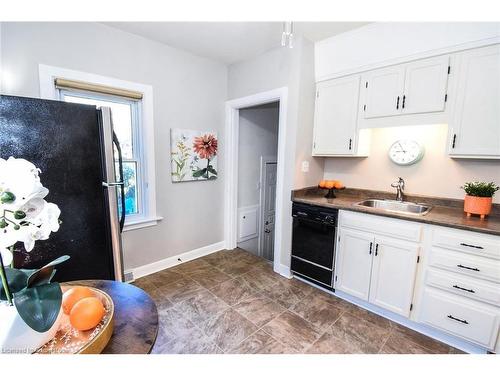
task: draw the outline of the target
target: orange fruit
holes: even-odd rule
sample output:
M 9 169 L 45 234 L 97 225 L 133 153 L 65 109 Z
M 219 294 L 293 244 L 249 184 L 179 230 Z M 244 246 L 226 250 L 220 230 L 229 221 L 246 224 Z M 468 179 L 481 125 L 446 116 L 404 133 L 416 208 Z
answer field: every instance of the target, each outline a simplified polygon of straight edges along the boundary
M 65 314 L 69 315 L 74 305 L 79 301 L 84 298 L 90 297 L 94 297 L 94 294 L 89 288 L 81 286 L 77 286 L 68 290 L 63 294 L 62 299 L 62 307 Z
M 341 181 L 336 181 L 334 185 L 334 186 L 336 189 L 340 189 L 343 188 L 343 185 Z
M 325 188 L 327 181 L 325 180 L 321 180 L 319 183 L 319 187 L 321 188 Z
M 82 299 L 75 304 L 71 310 L 70 315 L 70 322 L 72 326 L 78 330 L 83 331 L 91 329 L 96 327 L 99 323 L 103 317 L 105 313 L 104 307 L 102 303 L 98 298 L 94 297 L 88 297 Z
M 331 189 L 334 187 L 335 182 L 331 180 L 328 180 L 325 185 L 326 188 Z

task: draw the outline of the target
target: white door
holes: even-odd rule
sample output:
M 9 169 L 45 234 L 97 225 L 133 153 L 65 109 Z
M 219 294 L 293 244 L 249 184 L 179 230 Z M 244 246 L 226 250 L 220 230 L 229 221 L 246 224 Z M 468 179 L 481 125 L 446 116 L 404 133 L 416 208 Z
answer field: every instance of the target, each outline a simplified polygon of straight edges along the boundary
M 261 255 L 266 259 L 272 261 L 274 257 L 275 211 L 276 195 L 276 188 L 277 166 L 276 162 L 267 162 L 263 164 L 265 168 L 263 186 L 264 190 L 263 212 L 263 221 L 262 229 L 263 233 L 261 233 L 262 245 Z
M 417 264 L 417 258 L 419 250 L 419 246 L 414 243 L 376 236 L 369 298 L 369 302 L 401 315 L 408 317 L 410 313 L 410 307 L 412 302 Z
M 447 92 L 449 56 L 441 56 L 417 61 L 406 65 L 405 84 L 403 99 L 401 104 L 402 110 L 402 114 L 426 113 L 444 111 L 445 107 L 445 96 Z
M 374 241 L 374 236 L 364 232 L 348 229 L 340 228 L 339 234 L 340 238 L 337 249 L 337 257 L 335 275 L 335 288 L 351 295 L 355 296 L 364 300 L 368 300 L 372 262 Z
M 313 155 L 348 155 L 354 153 L 359 97 L 360 76 L 356 75 L 343 78 L 322 82 L 317 85 L 317 92 L 314 124 Z
M 459 71 L 451 74 L 458 74 L 457 80 L 458 84 L 456 95 L 456 106 L 450 122 L 451 129 L 449 142 L 450 154 L 455 154 L 469 156 L 500 156 L 500 44 L 464 52 L 459 55 Z
M 363 76 L 362 84 L 365 91 L 363 107 L 364 111 L 364 118 L 373 118 L 397 115 L 401 114 L 404 86 L 405 68 L 402 64 L 398 66 L 381 69 L 370 72 Z

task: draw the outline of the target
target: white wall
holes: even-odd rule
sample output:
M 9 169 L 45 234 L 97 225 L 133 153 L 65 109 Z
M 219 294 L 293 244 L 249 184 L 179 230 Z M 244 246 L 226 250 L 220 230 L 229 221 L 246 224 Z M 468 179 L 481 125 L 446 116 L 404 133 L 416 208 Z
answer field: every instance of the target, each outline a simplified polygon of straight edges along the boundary
M 4 80 L 2 89 L 5 94 L 35 97 L 39 96 L 38 64 L 45 64 L 118 78 L 130 81 L 152 85 L 154 92 L 154 109 L 157 213 L 165 218 L 156 226 L 128 232 L 123 234 L 125 269 L 133 268 L 211 244 L 223 241 L 223 189 L 224 167 L 220 156 L 218 169 L 222 172 L 217 181 L 193 182 L 173 184 L 170 179 L 170 151 L 169 131 L 171 127 L 217 130 L 221 139 L 224 135 L 224 103 L 226 99 L 227 80 L 227 69 L 224 65 L 180 51 L 158 43 L 96 23 L 3 23 L 1 38 Z
M 463 199 L 465 193 L 460 188 L 466 181 L 495 181 L 498 185 L 500 181 L 500 160 L 473 160 L 453 159 L 446 155 L 447 137 L 447 125 L 424 125 L 420 126 L 373 129 L 371 140 L 371 151 L 368 158 L 326 158 L 324 177 L 328 179 L 340 179 L 349 187 L 388 191 L 395 191 L 390 186 L 399 176 L 405 179 L 405 192 L 414 194 Z M 425 155 L 419 163 L 409 166 L 398 166 L 389 159 L 388 154 L 389 147 L 398 139 L 414 139 L 425 146 Z M 500 203 L 500 193 L 494 196 L 494 202 Z
M 276 102 L 270 105 L 266 105 L 240 110 L 239 129 L 238 170 L 238 207 L 252 206 L 259 204 L 260 192 L 259 186 L 260 178 L 260 160 L 262 156 L 272 156 L 277 157 L 279 114 L 279 107 Z
M 335 75 L 349 74 L 354 71 L 360 71 L 373 68 L 380 64 L 391 64 L 398 63 L 401 59 L 408 60 L 412 55 L 427 53 L 436 54 L 440 51 L 447 50 L 459 49 L 469 44 L 500 37 L 500 23 L 494 22 L 390 22 L 377 22 L 315 43 L 315 49 L 316 81 L 323 80 Z
M 286 131 L 287 141 L 285 155 L 293 155 L 284 162 L 285 173 L 284 190 L 278 193 L 282 193 L 285 201 L 285 210 L 282 214 L 282 221 L 283 231 L 281 239 L 282 252 L 280 262 L 282 266 L 286 267 L 290 265 L 291 231 L 292 227 L 290 191 L 287 186 L 298 188 L 309 185 L 313 181 L 318 181 L 323 176 L 323 160 L 312 158 L 310 150 L 313 141 L 308 142 L 307 138 L 312 137 L 313 118 L 314 94 L 314 80 L 306 77 L 313 77 L 313 48 L 311 42 L 302 38 L 297 38 L 294 49 L 277 48 L 250 60 L 231 65 L 228 69 L 228 99 L 234 99 L 282 87 L 288 87 L 288 101 Z M 310 172 L 305 173 L 298 169 L 304 159 L 311 164 Z M 297 138 L 304 135 L 305 139 Z

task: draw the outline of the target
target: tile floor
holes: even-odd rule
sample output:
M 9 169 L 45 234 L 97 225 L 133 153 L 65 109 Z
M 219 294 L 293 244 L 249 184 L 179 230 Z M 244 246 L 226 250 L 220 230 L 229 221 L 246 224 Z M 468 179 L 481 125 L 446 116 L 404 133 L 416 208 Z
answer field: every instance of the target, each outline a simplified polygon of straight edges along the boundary
M 240 249 L 229 251 L 220 251 L 137 280 L 134 284 L 148 292 L 157 304 L 159 317 L 159 334 L 152 353 L 270 353 L 274 354 L 285 353 L 420 353 L 460 353 L 458 350 L 406 328 L 310 286 L 296 279 L 286 279 L 273 272 L 271 265 L 266 261 Z

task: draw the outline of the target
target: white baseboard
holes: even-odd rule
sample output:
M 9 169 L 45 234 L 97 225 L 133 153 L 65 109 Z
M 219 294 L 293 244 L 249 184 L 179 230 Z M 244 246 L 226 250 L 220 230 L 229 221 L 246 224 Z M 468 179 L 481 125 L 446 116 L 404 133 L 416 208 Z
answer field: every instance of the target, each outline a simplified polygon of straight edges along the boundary
M 160 271 L 186 262 L 224 249 L 226 248 L 224 241 L 212 244 L 196 249 L 186 252 L 155 262 L 131 269 L 125 271 L 125 274 L 132 272 L 134 280 Z

